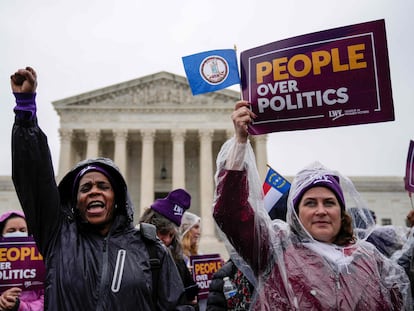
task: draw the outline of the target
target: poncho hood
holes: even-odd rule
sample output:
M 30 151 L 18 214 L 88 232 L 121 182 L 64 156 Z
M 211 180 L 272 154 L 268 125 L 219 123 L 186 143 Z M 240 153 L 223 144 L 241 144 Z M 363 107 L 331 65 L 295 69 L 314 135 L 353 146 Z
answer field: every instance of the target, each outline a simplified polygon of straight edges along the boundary
M 128 194 L 126 182 L 119 169 L 111 159 L 100 157 L 98 158 L 93 158 L 82 161 L 75 165 L 73 169 L 66 174 L 61 181 L 58 186 L 62 205 L 64 206 L 64 212 L 73 217 L 74 212 L 73 211 L 76 204 L 76 190 L 74 187 L 75 180 L 81 170 L 90 165 L 101 167 L 111 175 L 111 182 L 115 192 L 115 199 L 118 206 L 119 213 L 125 215 L 130 223 L 133 221 L 133 206 Z

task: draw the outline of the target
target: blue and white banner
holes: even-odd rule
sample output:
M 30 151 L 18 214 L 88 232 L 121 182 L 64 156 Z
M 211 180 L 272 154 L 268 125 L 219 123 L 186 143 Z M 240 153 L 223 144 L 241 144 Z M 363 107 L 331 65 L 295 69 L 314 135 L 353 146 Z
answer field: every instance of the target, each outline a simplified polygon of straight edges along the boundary
M 269 168 L 265 180 L 263 184 L 264 198 L 264 204 L 267 212 L 269 212 L 276 203 L 282 197 L 285 192 L 289 191 L 291 185 L 289 181 L 282 176 L 269 166 Z
M 182 58 L 187 78 L 193 95 L 196 95 L 220 90 L 236 84 L 240 84 L 240 79 L 236 51 L 233 49 L 222 49 L 203 52 L 183 57 Z

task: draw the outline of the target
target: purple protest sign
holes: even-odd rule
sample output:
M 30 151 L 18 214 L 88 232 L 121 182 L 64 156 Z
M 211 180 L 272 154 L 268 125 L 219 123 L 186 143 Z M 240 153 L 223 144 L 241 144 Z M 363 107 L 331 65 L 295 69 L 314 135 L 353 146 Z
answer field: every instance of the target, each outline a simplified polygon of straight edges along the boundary
M 43 288 L 45 276 L 45 268 L 43 258 L 39 252 L 35 243 L 32 237 L 12 237 L 8 238 L 0 238 L 0 292 L 12 287 L 19 287 L 24 290 L 39 288 Z
M 370 22 L 332 29 L 291 38 L 271 43 L 241 52 L 241 75 L 243 99 L 250 102 L 252 111 L 258 116 L 248 129 L 253 135 L 273 132 L 332 127 L 390 121 L 394 120 L 394 112 L 389 67 L 388 55 L 384 19 Z
M 190 265 L 192 266 L 193 276 L 194 281 L 196 282 L 199 288 L 198 299 L 207 299 L 209 290 L 209 286 L 211 282 L 214 273 L 218 271 L 223 265 L 223 260 L 219 254 L 206 254 L 204 255 L 200 255 L 190 256 Z

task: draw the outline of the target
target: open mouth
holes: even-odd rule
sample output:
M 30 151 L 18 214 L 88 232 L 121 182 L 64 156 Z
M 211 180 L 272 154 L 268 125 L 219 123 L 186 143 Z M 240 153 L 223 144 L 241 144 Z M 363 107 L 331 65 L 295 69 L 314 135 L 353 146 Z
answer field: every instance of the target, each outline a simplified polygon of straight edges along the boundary
M 99 201 L 94 201 L 90 203 L 89 203 L 87 207 L 88 214 L 89 213 L 98 213 L 102 212 L 105 208 L 105 204 L 103 202 Z

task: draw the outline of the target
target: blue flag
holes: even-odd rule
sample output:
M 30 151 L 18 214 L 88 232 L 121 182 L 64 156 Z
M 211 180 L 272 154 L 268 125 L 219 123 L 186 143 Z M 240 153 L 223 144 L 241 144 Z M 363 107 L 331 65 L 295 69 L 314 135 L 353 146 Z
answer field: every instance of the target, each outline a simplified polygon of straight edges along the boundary
M 289 181 L 282 176 L 269 166 L 268 172 L 266 176 L 265 180 L 263 184 L 263 189 L 265 197 L 264 198 L 264 204 L 267 211 L 269 212 L 276 203 L 283 195 L 285 193 L 289 191 L 291 185 Z
M 193 95 L 196 95 L 220 90 L 235 84 L 240 84 L 240 80 L 236 52 L 234 49 L 223 49 L 221 50 L 214 50 L 182 57 L 184 67 L 191 90 Z

